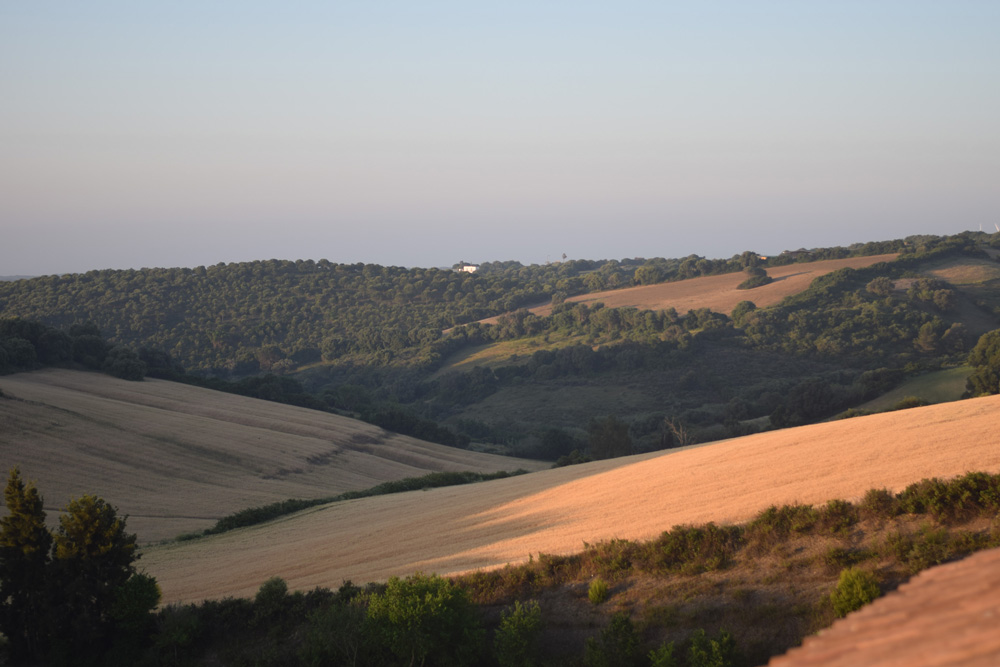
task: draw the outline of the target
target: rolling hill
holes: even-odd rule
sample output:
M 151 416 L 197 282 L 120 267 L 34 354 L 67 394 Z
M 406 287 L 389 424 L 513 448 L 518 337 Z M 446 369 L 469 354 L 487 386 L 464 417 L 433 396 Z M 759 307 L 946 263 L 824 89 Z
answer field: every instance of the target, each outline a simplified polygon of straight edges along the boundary
M 0 457 L 4 470 L 19 465 L 25 478 L 34 480 L 44 496 L 51 520 L 69 499 L 87 493 L 101 496 L 129 516 L 128 525 L 144 544 L 211 527 L 220 518 L 238 510 L 291 498 L 327 497 L 344 491 L 366 489 L 385 481 L 421 476 L 434 471 L 464 471 L 535 470 L 547 464 L 455 449 L 395 434 L 362 422 L 325 413 L 159 380 L 129 382 L 101 374 L 64 370 L 48 370 L 0 377 Z
M 568 303 L 602 303 L 609 308 L 631 307 L 648 310 L 661 310 L 672 307 L 680 313 L 703 308 L 727 314 L 741 301 L 751 300 L 759 307 L 773 306 L 789 296 L 805 291 L 814 279 L 843 268 L 863 268 L 895 259 L 898 254 L 887 254 L 793 264 L 767 268 L 767 272 L 775 282 L 749 290 L 740 290 L 736 287 L 747 277 L 742 273 L 733 273 L 584 294 L 567 298 Z M 528 309 L 535 314 L 544 317 L 552 312 L 552 304 L 545 304 Z M 482 320 L 487 323 L 495 322 L 497 318 Z
M 996 396 L 760 434 L 689 448 L 580 465 L 466 487 L 454 487 L 357 500 L 318 507 L 274 522 L 201 540 L 151 547 L 145 553 L 141 565 L 159 580 L 167 603 L 252 594 L 269 576 L 283 576 L 293 588 L 336 587 L 345 579 L 362 582 L 420 571 L 454 573 L 524 561 L 536 553 L 571 553 L 587 543 L 611 538 L 648 539 L 678 523 L 741 522 L 769 505 L 796 502 L 819 503 L 835 497 L 855 499 L 872 487 L 898 490 L 924 477 L 949 477 L 971 470 L 1000 471 L 1000 435 L 994 425 L 1000 397 Z

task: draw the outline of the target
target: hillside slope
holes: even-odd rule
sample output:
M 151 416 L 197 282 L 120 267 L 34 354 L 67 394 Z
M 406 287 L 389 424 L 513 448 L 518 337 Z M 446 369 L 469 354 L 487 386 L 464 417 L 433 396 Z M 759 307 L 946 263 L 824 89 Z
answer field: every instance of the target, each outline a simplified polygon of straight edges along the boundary
M 193 542 L 153 547 L 147 551 L 141 564 L 160 581 L 166 602 L 252 594 L 267 577 L 282 576 L 293 588 L 336 587 L 345 579 L 363 582 L 419 571 L 452 573 L 522 561 L 537 553 L 571 553 L 590 543 L 615 537 L 646 540 L 679 523 L 740 522 L 770 505 L 797 502 L 820 503 L 834 497 L 857 498 L 873 486 L 898 490 L 924 477 L 958 475 L 970 470 L 1000 471 L 1000 434 L 994 424 L 1000 396 L 996 396 L 755 435 L 692 448 L 562 468 L 468 487 L 456 487 L 357 500 L 320 507 L 272 523 Z
M 156 541 L 212 526 L 218 518 L 242 509 L 289 498 L 317 498 L 371 487 L 382 482 L 447 470 L 497 471 L 546 467 L 538 462 L 465 451 L 402 436 L 362 422 L 330 414 L 159 380 L 128 382 L 100 374 L 63 370 L 48 370 L 0 377 L 0 458 L 4 471 L 17 464 L 26 478 L 36 481 L 51 517 L 71 498 L 87 493 L 101 496 L 129 516 L 128 524 L 142 542 Z
M 895 591 L 841 620 L 820 634 L 806 638 L 803 645 L 770 660 L 769 667 L 853 667 L 858 664 L 873 667 L 904 665 L 912 667 L 927 667 L 945 665 L 995 665 L 1000 663 L 1000 639 L 996 619 L 1000 612 L 1000 549 L 994 549 L 924 571 Z
M 740 290 L 736 287 L 747 278 L 744 273 L 733 273 L 591 293 L 566 298 L 569 303 L 602 303 L 609 308 L 632 307 L 642 310 L 661 310 L 672 307 L 679 313 L 705 308 L 728 315 L 740 301 L 749 300 L 759 307 L 773 306 L 789 296 L 806 290 L 814 279 L 843 268 L 862 268 L 894 260 L 898 254 L 879 255 L 800 263 L 767 268 L 767 273 L 774 279 L 772 283 L 749 290 Z M 542 316 L 550 314 L 552 310 L 551 303 L 529 309 L 532 313 Z M 487 323 L 495 322 L 497 318 L 482 320 Z

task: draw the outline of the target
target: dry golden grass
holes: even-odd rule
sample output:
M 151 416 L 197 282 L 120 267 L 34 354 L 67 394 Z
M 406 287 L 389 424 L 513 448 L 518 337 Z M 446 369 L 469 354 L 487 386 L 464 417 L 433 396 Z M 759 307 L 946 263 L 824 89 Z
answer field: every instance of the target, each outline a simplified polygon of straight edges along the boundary
M 566 300 L 572 303 L 602 303 L 607 307 L 633 307 L 643 310 L 661 310 L 672 307 L 682 315 L 693 309 L 705 308 L 728 314 L 740 301 L 749 300 L 759 307 L 775 305 L 786 297 L 805 291 L 815 278 L 843 268 L 862 268 L 896 259 L 896 253 L 883 255 L 801 263 L 766 269 L 775 282 L 749 290 L 740 290 L 736 288 L 746 277 L 743 272 L 696 278 L 680 281 L 579 295 Z M 551 313 L 552 305 L 541 305 L 530 309 L 533 313 L 543 316 Z M 482 320 L 487 323 L 496 322 L 496 317 Z
M 480 484 L 371 498 L 319 507 L 267 524 L 193 542 L 152 547 L 141 563 L 161 584 L 166 601 L 187 601 L 231 595 L 251 595 L 267 577 L 283 576 L 293 588 L 336 587 L 346 578 L 360 583 L 421 570 L 446 574 L 525 561 L 531 553 L 573 553 L 587 543 L 613 538 L 648 539 L 678 523 L 742 522 L 773 503 L 820 503 L 835 497 L 857 499 L 869 488 L 886 487 L 896 491 L 926 476 L 950 477 L 973 469 L 1000 473 L 1000 435 L 995 422 L 1000 396 L 996 396 L 767 433 L 687 449 L 574 466 Z
M 382 482 L 446 470 L 496 471 L 545 467 L 538 462 L 465 451 L 394 434 L 362 422 L 319 412 L 163 381 L 126 382 L 105 375 L 61 370 L 48 370 L 0 377 L 0 390 L 11 399 L 0 399 L 0 464 L 3 474 L 17 464 L 26 478 L 36 481 L 51 517 L 72 498 L 87 493 L 99 495 L 129 515 L 128 526 L 144 543 L 210 527 L 216 520 L 235 511 L 290 498 L 318 498 L 371 487 Z
M 929 275 L 956 285 L 972 285 L 1000 279 L 1000 266 L 994 261 L 970 259 L 966 258 L 960 260 L 950 261 L 927 271 Z

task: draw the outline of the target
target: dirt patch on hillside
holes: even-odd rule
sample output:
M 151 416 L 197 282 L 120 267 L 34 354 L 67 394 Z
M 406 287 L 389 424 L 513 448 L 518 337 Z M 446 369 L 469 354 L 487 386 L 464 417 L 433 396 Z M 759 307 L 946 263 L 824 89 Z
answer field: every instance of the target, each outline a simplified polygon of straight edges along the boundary
M 956 285 L 972 285 L 1000 279 L 1000 265 L 995 261 L 967 259 L 944 264 L 926 271 L 929 275 Z
M 542 463 L 451 448 L 392 433 L 375 426 L 340 416 L 163 381 L 128 382 L 100 374 L 57 369 L 0 377 L 0 388 L 7 398 L 0 399 L 0 456 L 4 469 L 19 465 L 25 478 L 36 481 L 52 520 L 69 499 L 88 493 L 100 496 L 129 516 L 128 527 L 145 543 L 207 528 L 223 516 L 242 509 L 291 498 L 322 498 L 348 491 L 366 489 L 383 482 L 445 470 L 489 472 L 547 467 Z
M 872 487 L 898 490 L 926 476 L 951 477 L 974 469 L 1000 473 L 1000 433 L 994 424 L 1000 396 L 915 409 L 756 435 L 687 449 L 569 467 L 489 483 L 366 499 L 317 508 L 265 525 L 195 542 L 151 548 L 141 563 L 160 581 L 166 602 L 252 594 L 267 577 L 282 576 L 293 588 L 336 587 L 345 579 L 364 582 L 420 571 L 453 573 L 524 561 L 533 553 L 575 553 L 586 543 L 612 538 L 649 539 L 679 523 L 742 522 L 773 503 L 821 503 L 832 498 L 856 499 Z

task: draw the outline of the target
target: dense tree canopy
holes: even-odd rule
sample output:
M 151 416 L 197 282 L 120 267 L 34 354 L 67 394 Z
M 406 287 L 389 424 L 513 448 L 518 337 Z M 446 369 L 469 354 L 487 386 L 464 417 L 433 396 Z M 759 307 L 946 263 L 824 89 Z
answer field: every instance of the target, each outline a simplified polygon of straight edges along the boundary
M 973 371 L 968 380 L 968 392 L 973 396 L 996 394 L 1000 393 L 1000 329 L 983 334 L 969 355 L 968 364 L 973 367 Z
M 118 658 L 127 661 L 128 649 L 141 649 L 142 632 L 148 631 L 149 612 L 159 603 L 159 592 L 154 579 L 136 573 L 134 563 L 138 556 L 135 535 L 127 533 L 124 520 L 103 500 L 90 495 L 71 501 L 60 518 L 59 528 L 53 536 L 46 527 L 42 499 L 33 485 L 24 483 L 17 468 L 11 470 L 4 494 L 8 515 L 0 520 L 0 629 L 9 641 L 9 657 L 13 664 L 100 665 L 111 650 L 118 650 Z

